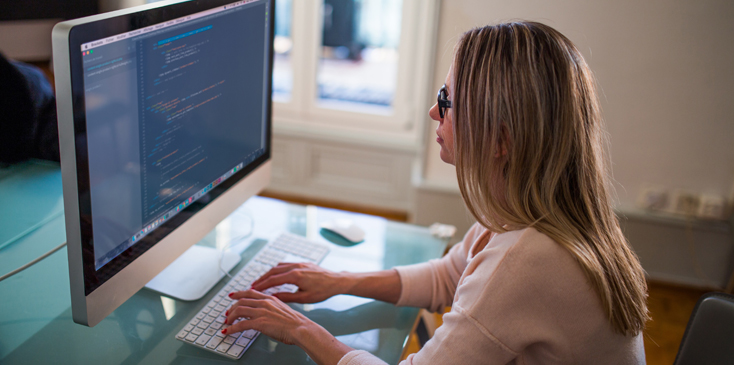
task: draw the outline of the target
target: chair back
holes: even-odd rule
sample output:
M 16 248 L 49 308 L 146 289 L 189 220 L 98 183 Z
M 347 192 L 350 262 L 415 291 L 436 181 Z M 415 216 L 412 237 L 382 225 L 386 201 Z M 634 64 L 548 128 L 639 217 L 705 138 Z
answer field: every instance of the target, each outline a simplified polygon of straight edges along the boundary
M 707 293 L 700 298 L 696 305 L 690 318 L 674 364 L 681 365 L 695 364 L 699 365 L 712 364 L 734 364 L 734 296 L 722 293 Z

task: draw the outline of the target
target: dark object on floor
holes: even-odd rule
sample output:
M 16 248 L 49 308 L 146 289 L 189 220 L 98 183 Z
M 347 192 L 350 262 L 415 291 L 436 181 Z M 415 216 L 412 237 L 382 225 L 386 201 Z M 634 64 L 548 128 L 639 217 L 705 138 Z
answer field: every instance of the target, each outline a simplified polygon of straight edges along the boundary
M 0 163 L 15 163 L 31 158 L 59 161 L 58 131 L 55 98 L 53 88 L 41 70 L 31 65 L 7 60 L 4 56 L 0 54 L 0 99 Z
M 675 361 L 675 365 L 700 364 L 734 364 L 734 296 L 722 293 L 709 293 L 702 296 L 696 305 L 689 321 Z

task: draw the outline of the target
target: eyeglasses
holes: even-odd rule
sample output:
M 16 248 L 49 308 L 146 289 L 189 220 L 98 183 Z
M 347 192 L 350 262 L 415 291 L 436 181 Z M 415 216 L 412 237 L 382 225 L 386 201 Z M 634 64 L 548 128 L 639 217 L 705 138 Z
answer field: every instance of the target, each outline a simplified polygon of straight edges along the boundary
M 446 110 L 452 107 L 452 104 L 450 100 L 448 100 L 448 93 L 446 89 L 446 85 L 445 84 L 439 89 L 437 97 L 437 102 L 439 113 L 441 118 L 444 118 L 446 114 Z

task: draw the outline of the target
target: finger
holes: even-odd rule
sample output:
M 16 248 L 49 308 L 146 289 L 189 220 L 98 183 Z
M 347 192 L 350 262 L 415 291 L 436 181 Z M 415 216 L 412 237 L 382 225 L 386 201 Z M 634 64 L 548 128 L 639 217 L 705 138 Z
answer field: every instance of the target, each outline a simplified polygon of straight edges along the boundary
M 237 319 L 242 318 L 256 318 L 259 316 L 263 315 L 261 308 L 257 308 L 245 306 L 241 306 L 232 309 L 228 311 L 228 315 L 226 317 L 225 323 L 230 324 L 234 323 Z
M 242 306 L 247 307 L 262 307 L 262 305 L 258 302 L 261 302 L 264 300 L 260 299 L 256 299 L 242 298 L 244 299 L 239 299 L 233 302 L 233 303 L 223 315 L 228 316 L 231 312 L 237 308 Z
M 248 298 L 253 299 L 266 299 L 271 297 L 258 291 L 253 289 L 248 289 L 250 290 L 243 291 L 233 292 L 229 294 L 230 298 L 235 300 Z
M 269 277 L 256 285 L 253 284 L 252 289 L 257 290 L 264 290 L 276 286 L 288 283 L 297 285 L 299 284 L 296 279 L 297 275 L 294 271 L 288 271 L 286 273 Z
M 279 263 L 278 265 L 272 268 L 264 274 L 259 278 L 253 282 L 251 286 L 255 286 L 258 283 L 274 275 L 278 275 L 297 267 L 291 263 Z
M 258 330 L 260 321 L 252 319 L 250 320 L 242 320 L 232 325 L 227 328 L 222 330 L 222 334 L 231 334 L 248 330 L 253 329 Z

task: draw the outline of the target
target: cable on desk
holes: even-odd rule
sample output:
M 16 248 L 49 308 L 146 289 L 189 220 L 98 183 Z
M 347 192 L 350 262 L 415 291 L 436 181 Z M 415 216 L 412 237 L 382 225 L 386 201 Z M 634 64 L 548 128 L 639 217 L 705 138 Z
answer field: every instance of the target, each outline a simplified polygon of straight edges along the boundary
M 49 256 L 62 248 L 66 245 L 66 241 L 60 245 L 56 247 L 44 254 L 30 262 L 24 265 L 19 268 L 8 273 L 0 277 L 0 282 L 28 268 L 33 265 Z

